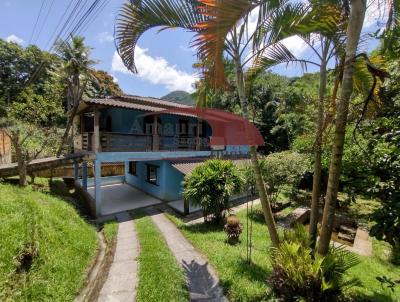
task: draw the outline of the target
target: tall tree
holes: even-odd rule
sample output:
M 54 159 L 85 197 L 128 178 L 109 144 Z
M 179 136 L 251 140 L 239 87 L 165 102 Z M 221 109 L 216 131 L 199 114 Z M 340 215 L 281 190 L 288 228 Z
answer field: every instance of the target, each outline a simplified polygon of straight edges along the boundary
M 59 41 L 56 47 L 57 53 L 62 60 L 61 74 L 67 85 L 67 103 L 68 117 L 66 126 L 57 154 L 58 157 L 62 152 L 71 130 L 74 118 L 76 114 L 83 95 L 85 91 L 86 85 L 91 74 L 91 67 L 96 62 L 90 59 L 90 53 L 91 49 L 85 45 L 83 37 L 76 36 L 71 38 L 71 41 Z
M 351 0 L 351 10 L 346 35 L 347 39 L 345 51 L 345 59 L 342 83 L 341 88 L 341 94 L 338 102 L 335 123 L 335 131 L 330 164 L 327 191 L 325 201 L 324 211 L 321 229 L 321 234 L 318 247 L 318 253 L 324 255 L 328 253 L 333 227 L 332 227 L 335 214 L 337 196 L 341 171 L 344 141 L 350 100 L 353 90 L 353 76 L 355 68 L 356 54 L 362 28 L 364 21 L 366 9 L 366 0 Z

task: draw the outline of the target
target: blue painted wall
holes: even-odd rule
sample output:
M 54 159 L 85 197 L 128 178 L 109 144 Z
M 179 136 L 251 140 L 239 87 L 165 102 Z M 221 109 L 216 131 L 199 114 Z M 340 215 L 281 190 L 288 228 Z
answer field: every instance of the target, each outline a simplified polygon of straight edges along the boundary
M 128 163 L 130 162 L 125 162 L 125 179 L 127 183 L 153 196 L 165 201 L 171 201 L 181 199 L 182 188 L 183 174 L 174 168 L 172 166 L 168 161 L 156 160 L 158 161 L 141 161 L 137 162 L 136 175 L 129 174 Z M 147 182 L 147 164 L 150 164 L 158 166 L 157 173 L 157 185 Z
M 144 124 L 144 117 L 141 115 L 148 113 L 143 111 L 137 110 L 118 108 L 108 108 L 101 111 L 101 117 L 102 127 L 104 128 L 108 117 L 111 117 L 112 132 L 125 133 L 135 133 L 136 126 L 139 125 L 142 131 L 145 132 L 146 130 Z M 177 128 L 178 120 L 183 119 L 188 120 L 190 124 L 196 125 L 196 119 L 188 117 L 171 115 L 172 114 L 161 114 L 159 117 L 161 124 L 165 126 L 161 131 L 167 131 L 166 135 L 174 135 L 178 134 Z M 211 136 L 211 128 L 207 122 L 205 132 L 202 136 Z M 170 124 L 173 126 L 167 129 L 166 128 L 166 124 Z M 192 133 L 193 136 L 197 133 Z M 190 129 L 194 132 L 193 128 Z

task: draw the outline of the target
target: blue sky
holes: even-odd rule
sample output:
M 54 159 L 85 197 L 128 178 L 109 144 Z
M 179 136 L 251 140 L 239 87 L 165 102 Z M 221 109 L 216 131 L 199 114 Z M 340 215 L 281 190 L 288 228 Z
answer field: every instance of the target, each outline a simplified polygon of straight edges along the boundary
M 87 44 L 93 48 L 92 57 L 99 61 L 96 68 L 104 70 L 112 74 L 125 93 L 149 96 L 160 97 L 174 90 L 180 90 L 193 91 L 193 83 L 198 76 L 191 66 L 196 60 L 194 49 L 188 48 L 193 35 L 182 30 L 169 30 L 159 33 L 155 30 L 148 31 L 139 41 L 136 56 L 139 74 L 134 75 L 126 70 L 116 53 L 112 35 L 116 16 L 124 0 L 110 0 L 103 10 L 84 32 Z M 15 41 L 26 47 L 31 42 L 48 51 L 50 43 L 50 38 L 67 8 L 70 1 L 64 0 L 12 0 L 0 0 L 0 38 Z M 299 39 L 293 38 L 287 41 L 287 46 L 291 49 L 300 57 L 312 58 L 311 52 Z M 365 31 L 373 31 L 376 27 L 376 20 L 381 16 L 376 14 L 377 8 L 372 4 L 367 16 Z M 301 75 L 302 71 L 299 66 L 278 66 L 274 71 L 287 76 Z M 370 50 L 376 47 L 378 41 L 368 40 L 362 47 L 366 50 Z M 35 29 L 35 25 L 42 3 L 44 3 L 40 17 Z M 308 69 L 312 71 L 316 69 Z

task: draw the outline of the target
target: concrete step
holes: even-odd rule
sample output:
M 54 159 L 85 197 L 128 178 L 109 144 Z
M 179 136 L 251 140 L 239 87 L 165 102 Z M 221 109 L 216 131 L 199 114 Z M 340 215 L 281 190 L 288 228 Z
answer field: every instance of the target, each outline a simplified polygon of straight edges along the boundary
M 347 234 L 354 236 L 355 236 L 355 235 L 357 231 L 358 230 L 349 226 L 344 225 L 340 225 L 339 230 L 339 232 Z

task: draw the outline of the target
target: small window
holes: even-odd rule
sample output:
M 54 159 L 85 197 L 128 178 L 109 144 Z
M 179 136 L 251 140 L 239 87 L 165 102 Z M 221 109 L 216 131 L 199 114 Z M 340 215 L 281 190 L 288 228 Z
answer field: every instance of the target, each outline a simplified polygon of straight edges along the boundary
M 135 161 L 130 161 L 129 164 L 129 174 L 133 175 L 137 175 L 137 162 Z
M 157 185 L 157 168 L 159 167 L 152 165 L 147 165 L 147 181 L 152 184 Z

